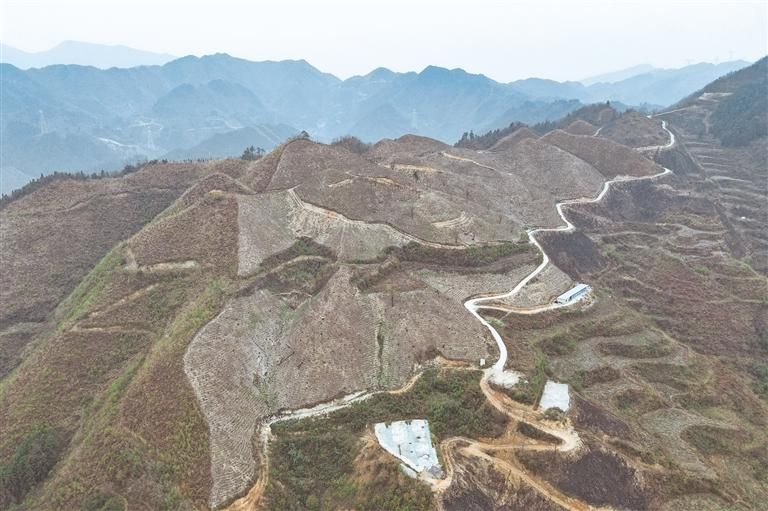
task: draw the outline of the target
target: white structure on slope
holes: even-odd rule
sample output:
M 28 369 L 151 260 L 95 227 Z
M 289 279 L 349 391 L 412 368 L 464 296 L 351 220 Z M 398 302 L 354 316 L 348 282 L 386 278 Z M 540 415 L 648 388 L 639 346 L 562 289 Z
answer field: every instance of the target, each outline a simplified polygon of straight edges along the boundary
M 570 403 L 569 388 L 567 384 L 557 383 L 551 380 L 546 382 L 540 402 L 539 407 L 540 410 L 546 410 L 552 408 L 558 408 L 564 412 L 568 411 Z
M 374 429 L 377 439 L 383 448 L 404 462 L 405 467 L 418 474 L 425 473 L 434 478 L 443 478 L 443 473 L 438 460 L 436 451 L 432 444 L 428 421 L 419 419 L 408 421 L 397 421 L 390 424 L 382 423 L 375 424 Z
M 589 286 L 585 284 L 579 283 L 568 291 L 560 295 L 555 301 L 556 304 L 566 304 L 575 301 L 579 300 L 585 296 L 589 292 L 590 288 Z

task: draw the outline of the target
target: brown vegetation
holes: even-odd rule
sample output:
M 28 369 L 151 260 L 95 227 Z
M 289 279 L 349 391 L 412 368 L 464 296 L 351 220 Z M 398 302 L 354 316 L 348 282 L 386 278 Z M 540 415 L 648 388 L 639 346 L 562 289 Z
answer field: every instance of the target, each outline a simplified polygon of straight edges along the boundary
M 647 116 L 637 111 L 628 110 L 604 126 L 600 132 L 600 136 L 607 138 L 624 145 L 634 148 L 658 145 L 663 145 L 669 143 L 669 135 L 661 126 L 661 121 L 657 119 L 651 119 Z
M 594 166 L 607 179 L 611 179 L 617 176 L 644 176 L 659 173 L 662 169 L 649 160 L 627 147 L 601 137 L 585 137 L 569 134 L 561 130 L 555 130 L 542 137 L 544 141 L 571 153 Z
M 2 297 L 9 305 L 0 317 L 0 504 L 46 509 L 202 509 L 228 502 L 258 477 L 258 421 L 280 410 L 308 406 L 357 391 L 395 388 L 407 382 L 415 368 L 440 356 L 474 364 L 497 353 L 485 329 L 460 306 L 463 299 L 494 285 L 507 290 L 540 260 L 533 246 L 519 242 L 524 227 L 561 224 L 553 206 L 558 199 L 596 195 L 606 177 L 655 175 L 661 169 L 636 151 L 586 131 L 603 125 L 601 134 L 632 143 L 655 138 L 657 124 L 598 105 L 573 114 L 566 122 L 579 136 L 556 130 L 537 140 L 525 127 L 495 138 L 491 152 L 478 152 L 411 135 L 367 147 L 350 138 L 329 146 L 297 138 L 260 159 L 188 164 L 153 164 L 124 176 L 95 179 L 50 179 L 2 205 Z M 372 447 L 368 426 L 376 421 L 428 417 L 438 440 L 455 435 L 489 440 L 483 448 L 458 439 L 450 450 L 453 480 L 441 498 L 445 509 L 557 509 L 569 496 L 591 504 L 652 510 L 692 499 L 756 507 L 766 498 L 768 403 L 768 308 L 765 301 L 762 148 L 724 149 L 707 134 L 710 97 L 666 118 L 681 137 L 678 146 L 655 156 L 677 173 L 656 181 L 617 184 L 599 204 L 565 207 L 577 231 L 542 235 L 539 241 L 559 269 L 595 288 L 590 304 L 529 315 L 484 310 L 508 345 L 510 367 L 525 373 L 526 382 L 503 392 L 483 387 L 506 405 L 531 414 L 547 378 L 571 384 L 572 407 L 566 416 L 551 417 L 573 425 L 586 446 L 568 454 L 557 453 L 545 420 L 532 425 L 509 420 L 490 406 L 476 384 L 477 372 L 429 370 L 408 392 L 378 395 L 321 419 L 276 424 L 267 501 L 275 509 L 432 509 L 436 503 L 425 485 L 404 477 L 393 460 Z M 502 436 L 534 449 L 494 448 L 492 438 Z

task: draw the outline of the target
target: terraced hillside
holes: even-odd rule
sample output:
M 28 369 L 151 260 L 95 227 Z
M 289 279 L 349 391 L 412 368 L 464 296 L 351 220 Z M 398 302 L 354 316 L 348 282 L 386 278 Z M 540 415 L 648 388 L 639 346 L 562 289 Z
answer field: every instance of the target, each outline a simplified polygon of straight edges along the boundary
M 586 310 L 522 316 L 512 303 L 487 312 L 501 325 L 513 367 L 538 382 L 540 373 L 568 382 L 578 392 L 571 418 L 586 447 L 576 456 L 521 451 L 515 460 L 558 490 L 589 505 L 637 509 L 761 509 L 768 490 L 768 448 L 765 379 L 768 356 L 766 338 L 768 283 L 765 274 L 765 205 L 768 194 L 766 138 L 759 138 L 740 148 L 726 147 L 708 131 L 708 120 L 723 99 L 749 79 L 737 75 L 728 77 L 733 89 L 720 84 L 717 92 L 706 91 L 671 112 L 658 115 L 676 135 L 673 147 L 645 151 L 674 171 L 674 175 L 652 182 L 617 184 L 601 203 L 566 208 L 578 232 L 542 236 L 541 244 L 554 263 L 571 277 L 596 286 L 596 303 Z M 624 131 L 636 124 L 650 126 L 650 121 L 634 120 L 623 125 Z M 475 478 L 488 468 L 477 467 Z
M 382 141 L 363 152 L 296 138 L 259 160 L 153 165 L 127 176 L 90 180 L 53 180 L 2 206 L 4 300 L 13 305 L 3 310 L 0 386 L 0 507 L 15 509 L 451 509 L 758 509 L 768 494 L 768 392 L 766 279 L 762 256 L 765 240 L 760 228 L 764 139 L 740 149 L 724 149 L 714 137 L 692 135 L 719 99 L 704 91 L 701 99 L 648 120 L 599 105 L 562 121 L 562 128 L 540 136 L 523 127 L 482 150 L 455 148 L 418 136 Z M 373 423 L 428 418 L 446 477 L 411 479 L 377 443 Z M 546 382 L 569 384 L 567 411 L 539 407 Z M 584 300 L 560 306 L 551 303 L 578 280 L 593 288 Z M 723 155 L 720 167 L 705 156 Z
M 765 131 L 760 126 L 765 124 L 764 113 L 765 105 L 753 100 L 750 92 L 754 86 L 765 86 L 768 62 L 765 58 L 752 66 L 717 81 L 670 111 L 659 116 L 675 126 L 681 136 L 685 155 L 690 161 L 688 173 L 697 176 L 712 197 L 716 197 L 721 217 L 728 230 L 728 238 L 736 257 L 747 259 L 755 269 L 763 273 L 768 272 L 768 234 L 765 228 L 768 217 L 765 201 L 768 180 L 766 176 L 766 163 L 768 156 Z M 718 118 L 730 112 L 727 102 L 743 102 L 761 109 L 736 118 L 733 123 L 742 122 L 726 129 L 727 121 Z M 735 133 L 742 133 L 742 139 L 736 139 Z

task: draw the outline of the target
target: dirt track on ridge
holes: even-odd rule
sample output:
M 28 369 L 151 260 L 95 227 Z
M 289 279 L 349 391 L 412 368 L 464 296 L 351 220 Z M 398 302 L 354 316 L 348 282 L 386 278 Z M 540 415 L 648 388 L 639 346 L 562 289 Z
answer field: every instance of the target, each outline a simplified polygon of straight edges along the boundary
M 465 302 L 465 308 L 488 329 L 497 344 L 500 355 L 496 363 L 485 371 L 480 384 L 482 391 L 488 400 L 495 408 L 515 421 L 531 425 L 559 439 L 561 444 L 556 445 L 541 443 L 521 445 L 514 443 L 487 443 L 460 437 L 447 438 L 439 447 L 443 453 L 446 465 L 447 478 L 433 483 L 433 488 L 439 495 L 449 487 L 456 469 L 456 464 L 452 450 L 460 448 L 463 453 L 481 458 L 520 478 L 548 499 L 560 506 L 571 511 L 583 511 L 594 507 L 569 497 L 542 481 L 508 462 L 489 455 L 486 451 L 510 450 L 519 449 L 552 450 L 567 452 L 576 450 L 582 445 L 578 435 L 568 423 L 564 424 L 540 419 L 533 409 L 519 404 L 492 388 L 489 382 L 492 376 L 503 372 L 507 361 L 507 349 L 498 331 L 478 313 L 478 309 L 493 308 L 480 304 L 511 297 L 518 293 L 549 264 L 549 258 L 537 240 L 535 235 L 540 232 L 571 232 L 576 228 L 564 215 L 562 206 L 600 202 L 614 182 L 652 180 L 671 173 L 666 167 L 663 172 L 643 177 L 617 177 L 606 182 L 597 197 L 570 199 L 556 203 L 556 210 L 565 225 L 553 228 L 529 229 L 528 234 L 529 241 L 535 245 L 542 254 L 542 263 L 507 293 L 470 299 Z M 270 426 L 279 421 L 325 415 L 333 411 L 368 398 L 376 393 L 361 392 L 307 409 L 292 411 L 269 419 L 259 428 L 262 445 L 260 475 L 246 495 L 238 499 L 225 509 L 229 511 L 254 511 L 258 508 L 268 481 L 269 467 L 268 445 L 270 437 Z M 531 313 L 540 313 L 563 307 L 554 303 L 533 307 Z M 418 372 L 404 387 L 387 392 L 396 394 L 408 391 L 420 377 Z M 675 145 L 675 137 L 662 122 L 662 128 L 670 134 L 670 143 L 650 149 L 666 149 Z M 471 159 L 450 155 L 443 152 L 443 156 L 470 162 L 483 167 L 487 167 Z M 438 506 L 442 509 L 442 500 L 438 498 Z M 457 447 L 465 442 L 468 446 Z

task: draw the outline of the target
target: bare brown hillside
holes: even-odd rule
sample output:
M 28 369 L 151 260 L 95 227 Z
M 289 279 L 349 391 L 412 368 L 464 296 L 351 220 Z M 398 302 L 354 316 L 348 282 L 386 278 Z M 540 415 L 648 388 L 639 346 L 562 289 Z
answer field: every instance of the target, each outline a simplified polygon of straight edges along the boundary
M 207 457 L 207 431 L 183 372 L 182 357 L 192 334 L 213 316 L 229 280 L 236 272 L 237 204 L 233 199 L 214 191 L 152 223 L 129 240 L 119 243 L 107 254 L 57 309 L 56 327 L 34 340 L 35 348 L 3 383 L 0 399 L 0 423 L 2 430 L 1 453 L 6 458 L 39 426 L 56 438 L 58 469 L 52 474 L 47 491 L 38 496 L 42 508 L 78 508 L 89 499 L 118 497 L 128 502 L 161 502 L 172 497 L 202 504 L 210 478 Z
M 669 136 L 665 130 L 661 128 L 661 123 L 659 119 L 652 119 L 645 115 L 635 111 L 627 111 L 604 126 L 600 132 L 600 136 L 607 138 L 633 148 L 667 144 Z
M 659 172 L 659 167 L 652 162 L 631 149 L 618 143 L 598 137 L 589 137 L 569 134 L 561 130 L 555 130 L 542 137 L 542 140 L 571 153 L 592 165 L 608 179 L 612 178 L 618 175 L 635 176 L 651 175 Z
M 4 227 L 15 244 L 4 256 L 36 276 L 28 282 L 68 298 L 43 302 L 36 317 L 9 316 L 10 333 L 17 333 L 20 319 L 39 322 L 27 354 L 20 343 L 2 351 L 19 365 L 3 382 L 0 394 L 1 459 L 16 456 L 17 444 L 34 441 L 38 425 L 56 441 L 40 477 L 51 471 L 45 491 L 29 493 L 41 480 L 25 481 L 24 495 L 45 507 L 79 508 L 92 500 L 148 503 L 153 508 L 167 501 L 202 507 L 222 504 L 246 489 L 254 477 L 259 453 L 248 448 L 258 419 L 281 408 L 294 408 L 328 400 L 343 393 L 402 385 L 416 366 L 439 356 L 470 361 L 494 358 L 493 347 L 481 325 L 465 320 L 462 299 L 491 285 L 499 289 L 534 268 L 538 258 L 532 247 L 503 241 L 520 237 L 517 228 L 486 221 L 478 210 L 465 196 L 462 209 L 443 197 L 454 191 L 449 182 L 438 186 L 427 177 L 415 187 L 413 173 L 377 164 L 340 149 L 299 140 L 254 164 L 232 160 L 208 164 L 151 166 L 133 175 L 98 180 L 53 182 L 6 206 Z M 33 236 L 32 225 L 20 221 L 26 214 L 41 225 L 59 218 L 58 227 L 36 259 L 24 260 L 21 241 Z M 48 259 L 63 272 L 74 267 L 86 272 L 101 250 L 106 254 L 84 278 L 49 282 L 38 273 Z M 432 152 L 446 175 L 466 166 L 479 166 Z M 424 212 L 412 221 L 404 208 L 419 196 Z M 354 199 L 368 193 L 382 208 L 357 208 Z M 406 137 L 397 150 L 410 150 L 410 145 L 443 147 Z M 352 194 L 337 185 L 339 177 L 353 180 Z M 26 283 L 24 274 L 3 273 L 12 282 Z M 494 243 L 472 248 L 483 235 Z M 455 182 L 469 182 L 471 177 L 456 175 Z M 221 472 L 222 461 L 235 472 Z M 19 497 L 3 495 L 4 504 Z
M 510 149 L 517 143 L 522 140 L 529 138 L 537 138 L 540 136 L 528 128 L 523 127 L 516 130 L 511 134 L 504 137 L 488 149 L 492 151 L 501 151 Z
M 733 154 L 719 148 L 719 144 L 689 138 L 688 129 L 700 120 L 707 100 L 664 117 L 682 137 L 681 145 L 656 157 L 678 174 L 650 182 L 618 184 L 599 204 L 568 207 L 566 212 L 581 232 L 542 235 L 542 244 L 556 265 L 577 279 L 594 283 L 600 290 L 596 304 L 581 313 L 551 313 L 529 317 L 493 311 L 492 315 L 505 323 L 509 352 L 536 354 L 518 357 L 513 367 L 534 375 L 544 359 L 548 374 L 571 383 L 578 394 L 574 423 L 588 446 L 576 456 L 521 451 L 520 462 L 561 491 L 588 504 L 647 509 L 728 509 L 734 506 L 757 510 L 765 498 L 767 463 L 765 370 L 768 353 L 765 338 L 767 281 L 751 249 L 761 242 L 747 228 L 767 193 L 755 186 L 761 169 L 744 163 L 757 160 L 763 148 L 756 145 Z M 734 187 L 743 188 L 739 196 L 744 218 L 734 224 Z M 690 161 L 704 163 L 700 172 L 694 171 Z M 721 160 L 700 158 L 717 153 Z M 727 178 L 738 171 L 740 182 Z
M 764 274 L 768 271 L 768 237 L 765 226 L 768 222 L 768 210 L 765 206 L 768 184 L 766 165 L 768 158 L 768 147 L 764 137 L 754 141 L 743 147 L 724 147 L 710 130 L 711 126 L 710 118 L 720 102 L 729 96 L 729 92 L 703 93 L 699 98 L 692 98 L 688 105 L 658 116 L 674 126 L 682 138 L 681 151 L 691 163 L 689 172 L 691 180 L 697 182 L 717 201 L 718 213 L 728 233 L 728 240 L 735 257 L 742 258 Z
M 581 119 L 576 119 L 563 130 L 573 135 L 579 135 L 590 136 L 594 135 L 597 131 L 596 127 L 590 123 Z
M 26 509 L 237 509 L 484 510 L 625 508 L 630 509 L 756 509 L 766 499 L 768 394 L 766 283 L 763 256 L 761 145 L 726 150 L 705 134 L 710 95 L 676 113 L 661 114 L 680 140 L 649 155 L 607 138 L 656 142 L 658 119 L 644 120 L 600 104 L 566 120 L 579 135 L 556 130 L 538 138 L 522 127 L 487 150 L 470 150 L 411 135 L 368 146 L 319 144 L 300 137 L 257 160 L 151 165 L 125 177 L 53 181 L 2 208 L 4 309 L 0 327 L 0 507 Z M 447 477 L 431 485 L 407 477 L 374 438 L 372 423 L 428 417 Z M 576 230 L 535 234 L 551 262 L 514 297 L 497 297 L 482 313 L 501 335 L 508 367 L 523 379 L 507 386 L 480 372 L 500 357 L 490 332 L 464 305 L 468 298 L 506 293 L 540 266 L 544 256 L 525 234 L 530 228 L 564 226 L 555 204 L 566 199 L 595 197 L 609 178 L 659 175 L 664 165 L 674 171 L 647 181 L 617 180 L 600 202 L 561 206 Z M 571 408 L 565 413 L 536 407 L 547 379 L 569 384 Z M 562 308 L 546 307 L 578 280 L 594 287 L 587 300 Z M 269 423 L 270 416 L 340 400 L 332 413 L 305 413 L 307 418 Z
M 2 239 L 0 285 L 0 301 L 3 305 L 0 315 L 0 345 L 4 347 L 0 360 L 0 375 L 6 374 L 18 361 L 19 353 L 33 336 L 38 333 L 57 305 L 116 243 L 131 236 L 167 207 L 201 177 L 231 166 L 228 162 L 213 164 L 153 164 L 125 177 L 80 180 L 70 179 L 54 180 L 42 188 L 9 203 L 0 212 L 0 235 Z

